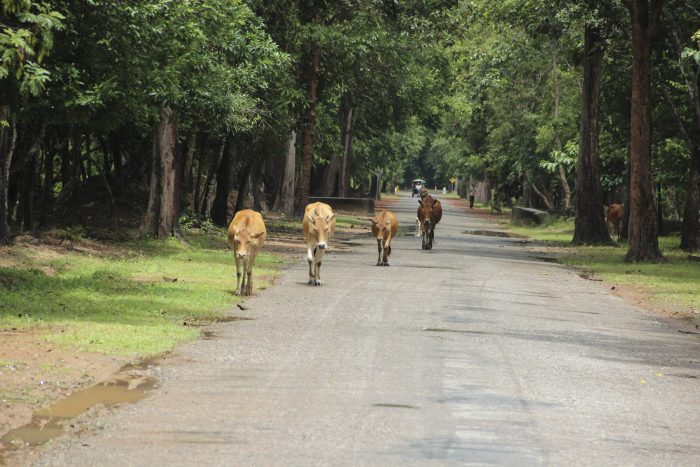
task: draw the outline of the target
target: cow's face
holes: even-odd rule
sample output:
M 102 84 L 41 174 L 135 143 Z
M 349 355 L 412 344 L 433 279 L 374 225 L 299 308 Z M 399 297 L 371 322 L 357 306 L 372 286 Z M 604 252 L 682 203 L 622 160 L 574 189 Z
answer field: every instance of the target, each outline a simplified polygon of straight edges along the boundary
M 234 243 L 235 255 L 239 258 L 244 258 L 250 254 L 251 240 L 259 238 L 262 234 L 262 232 L 254 235 L 250 233 L 250 231 L 246 229 L 234 229 Z
M 426 229 L 429 229 L 432 221 L 431 220 L 433 209 L 437 203 L 437 199 L 429 198 L 425 198 L 418 201 L 420 205 L 419 212 L 420 210 L 420 215 L 423 219 L 423 223 Z
M 374 227 L 374 231 L 376 232 L 376 236 L 377 240 L 383 240 L 388 233 L 389 228 L 389 224 L 382 219 L 381 221 L 378 221 L 374 218 L 371 219 L 371 221 Z
M 316 243 L 316 247 L 320 249 L 325 249 L 327 246 L 331 231 L 331 224 L 336 215 L 334 213 L 326 216 L 314 215 L 307 215 L 307 217 L 310 239 L 314 239 Z

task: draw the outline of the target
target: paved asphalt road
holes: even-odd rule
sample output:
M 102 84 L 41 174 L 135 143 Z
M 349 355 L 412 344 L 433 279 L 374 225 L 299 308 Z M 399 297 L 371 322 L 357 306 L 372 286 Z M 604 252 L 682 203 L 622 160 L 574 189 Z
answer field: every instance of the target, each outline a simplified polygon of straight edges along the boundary
M 159 369 L 161 384 L 147 399 L 97 420 L 102 429 L 51 445 L 36 465 L 378 465 L 700 465 L 700 340 L 686 325 L 645 313 L 608 294 L 600 283 L 583 280 L 565 267 L 536 259 L 514 240 L 464 234 L 464 230 L 486 228 L 479 220 L 445 204 L 445 215 L 436 230 L 435 249 L 422 252 L 418 238 L 405 234 L 394 241 L 390 267 L 375 267 L 376 249 L 373 239 L 358 240 L 353 253 L 328 253 L 324 261 L 322 287 L 308 287 L 305 261 L 289 269 L 279 285 L 247 301 L 249 320 L 215 325 L 213 338 L 187 344 Z M 417 201 L 406 197 L 394 208 L 402 225 L 412 225 Z

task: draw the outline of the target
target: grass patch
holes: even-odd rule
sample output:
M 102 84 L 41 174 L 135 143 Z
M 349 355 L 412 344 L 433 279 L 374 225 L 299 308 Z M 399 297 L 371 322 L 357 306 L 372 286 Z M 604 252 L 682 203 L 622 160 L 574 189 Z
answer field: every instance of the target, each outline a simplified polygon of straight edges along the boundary
M 180 342 L 197 337 L 200 330 L 190 325 L 220 317 L 240 298 L 231 295 L 235 285 L 235 266 L 221 230 L 212 232 L 187 231 L 188 246 L 174 239 L 166 241 L 142 240 L 118 245 L 119 255 L 106 256 L 67 251 L 52 255 L 40 254 L 30 247 L 13 247 L 14 265 L 0 268 L 0 328 L 38 328 L 44 331 L 46 339 L 61 345 L 104 354 L 149 356 L 169 351 Z M 271 277 L 278 275 L 283 263 L 281 258 L 263 252 L 258 255 L 254 271 L 256 292 L 270 285 Z
M 536 240 L 545 241 L 552 246 L 558 247 L 558 255 L 563 263 L 594 274 L 606 281 L 615 283 L 635 286 L 650 294 L 656 303 L 668 303 L 682 307 L 688 311 L 697 312 L 700 299 L 700 263 L 688 260 L 688 254 L 679 248 L 680 240 L 678 235 L 659 237 L 659 245 L 668 262 L 662 263 L 625 263 L 624 258 L 627 251 L 627 244 L 623 242 L 610 246 L 584 246 L 574 247 L 570 245 L 574 230 L 573 218 L 566 221 L 559 219 L 547 225 L 535 227 L 511 226 L 509 230 Z

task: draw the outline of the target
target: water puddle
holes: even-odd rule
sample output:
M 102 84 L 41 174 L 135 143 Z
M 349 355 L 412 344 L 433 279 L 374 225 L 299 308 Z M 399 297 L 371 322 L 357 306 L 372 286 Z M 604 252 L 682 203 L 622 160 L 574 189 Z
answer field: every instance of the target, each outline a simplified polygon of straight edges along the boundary
M 491 237 L 508 238 L 512 238 L 523 239 L 527 238 L 527 236 L 511 233 L 501 231 L 481 230 L 467 230 L 462 232 L 471 235 L 487 236 Z
M 115 379 L 75 392 L 64 398 L 48 406 L 35 411 L 30 422 L 25 425 L 8 432 L 0 438 L 0 465 L 4 465 L 2 460 L 7 454 L 24 447 L 33 447 L 41 445 L 63 433 L 71 420 L 92 408 L 98 406 L 111 407 L 119 404 L 134 403 L 144 398 L 147 392 L 155 386 L 156 379 L 152 377 L 132 376 L 126 373 L 131 369 L 137 368 L 146 369 L 146 364 L 128 365 L 122 368 Z

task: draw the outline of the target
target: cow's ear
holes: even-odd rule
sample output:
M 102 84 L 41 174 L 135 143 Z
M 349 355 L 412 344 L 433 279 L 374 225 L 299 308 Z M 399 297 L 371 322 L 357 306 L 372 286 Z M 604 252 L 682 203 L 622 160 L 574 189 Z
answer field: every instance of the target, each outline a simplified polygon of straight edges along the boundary
M 422 200 L 419 200 L 418 202 L 420 206 L 423 206 Z
M 438 200 L 437 199 L 433 199 L 432 206 L 436 206 L 434 205 L 436 204 Z
M 335 219 L 336 215 L 337 214 L 333 213 L 332 214 L 326 217 L 326 221 L 329 222 L 330 222 Z
M 307 215 L 307 218 L 310 223 L 315 225 L 315 218 L 310 215 Z
M 374 225 L 376 225 L 378 222 L 379 221 L 375 218 L 370 218 L 371 223 Z
M 257 239 L 261 237 L 265 232 L 260 232 L 256 234 L 251 237 Z

